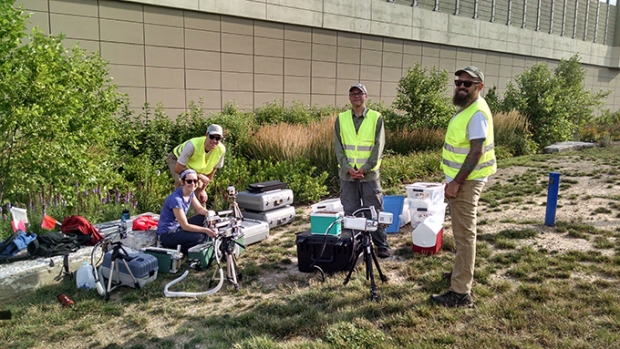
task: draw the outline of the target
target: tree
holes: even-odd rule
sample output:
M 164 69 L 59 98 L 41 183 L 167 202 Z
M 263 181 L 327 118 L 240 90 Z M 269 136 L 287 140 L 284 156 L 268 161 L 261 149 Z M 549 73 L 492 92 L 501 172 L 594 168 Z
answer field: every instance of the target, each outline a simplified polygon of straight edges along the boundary
M 106 64 L 98 54 L 88 55 L 77 46 L 67 51 L 62 44 L 63 37 L 46 36 L 35 27 L 30 35 L 23 33 L 27 17 L 22 10 L 13 8 L 14 0 L 0 0 L 0 83 L 0 148 L 0 203 L 4 197 L 24 199 L 27 191 L 36 191 L 42 186 L 55 186 L 71 196 L 69 190 L 78 179 L 94 182 L 112 180 L 117 166 L 115 162 L 114 140 L 118 134 L 114 114 L 125 100 L 107 76 Z

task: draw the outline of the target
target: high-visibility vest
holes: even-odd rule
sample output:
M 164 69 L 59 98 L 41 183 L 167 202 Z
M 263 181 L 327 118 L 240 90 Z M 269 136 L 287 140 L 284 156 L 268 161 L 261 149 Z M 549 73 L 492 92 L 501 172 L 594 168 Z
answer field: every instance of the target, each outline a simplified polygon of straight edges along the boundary
M 344 152 L 351 167 L 359 169 L 366 163 L 370 156 L 372 148 L 375 144 L 376 131 L 376 127 L 380 114 L 373 110 L 368 110 L 360 127 L 357 134 L 353 122 L 352 110 L 347 111 L 339 114 L 340 137 L 344 150 Z M 376 171 L 380 166 L 381 160 L 379 159 L 378 164 L 371 170 Z
M 192 169 L 201 174 L 210 174 L 219 162 L 221 157 L 225 152 L 225 147 L 222 143 L 218 143 L 218 145 L 207 154 L 205 153 L 204 144 L 206 140 L 206 136 L 191 139 L 174 148 L 173 152 L 175 156 L 179 157 L 185 145 L 190 142 L 194 145 L 194 153 L 189 159 L 186 165 L 187 168 Z
M 492 115 L 490 110 L 485 100 L 480 98 L 455 116 L 450 122 L 447 129 L 444 146 L 442 152 L 442 168 L 445 174 L 451 178 L 455 178 L 464 162 L 466 157 L 470 150 L 470 142 L 467 136 L 467 127 L 470 120 L 477 111 L 482 112 L 487 119 L 488 123 L 488 128 L 486 138 L 483 147 L 483 153 L 478 163 L 473 171 L 468 175 L 467 180 L 478 179 L 486 177 L 495 173 L 497 168 L 496 160 L 494 152 L 494 133 Z

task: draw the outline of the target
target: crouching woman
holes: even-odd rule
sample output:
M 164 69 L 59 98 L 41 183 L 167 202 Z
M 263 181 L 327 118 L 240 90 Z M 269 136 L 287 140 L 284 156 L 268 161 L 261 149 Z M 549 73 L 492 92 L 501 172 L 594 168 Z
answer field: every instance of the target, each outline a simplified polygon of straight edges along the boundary
M 205 243 L 209 237 L 215 237 L 216 233 L 211 229 L 205 226 L 207 211 L 199 202 L 194 193 L 195 189 L 198 184 L 198 178 L 197 173 L 193 170 L 189 169 L 182 172 L 180 176 L 182 184 L 166 198 L 161 211 L 157 229 L 157 233 L 160 239 L 161 245 L 166 248 L 176 249 L 179 244 L 182 252 L 186 254 L 188 249 L 199 244 Z M 194 209 L 196 215 L 192 217 L 188 220 L 187 214 L 190 204 Z

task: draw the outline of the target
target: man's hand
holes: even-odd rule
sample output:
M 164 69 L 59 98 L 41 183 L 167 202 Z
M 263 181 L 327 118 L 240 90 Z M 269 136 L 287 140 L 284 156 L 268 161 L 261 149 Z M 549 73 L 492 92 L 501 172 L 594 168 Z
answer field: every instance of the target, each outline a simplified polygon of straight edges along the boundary
M 208 197 L 205 190 L 200 190 L 196 196 L 196 197 L 201 205 L 204 205 L 206 202 L 208 198 Z
M 460 185 L 453 180 L 445 186 L 444 195 L 447 199 L 456 198 L 458 194 L 458 191 L 460 187 Z
M 357 170 L 353 168 L 350 168 L 348 172 L 350 175 L 352 179 L 360 179 L 364 177 L 364 173 L 363 170 Z

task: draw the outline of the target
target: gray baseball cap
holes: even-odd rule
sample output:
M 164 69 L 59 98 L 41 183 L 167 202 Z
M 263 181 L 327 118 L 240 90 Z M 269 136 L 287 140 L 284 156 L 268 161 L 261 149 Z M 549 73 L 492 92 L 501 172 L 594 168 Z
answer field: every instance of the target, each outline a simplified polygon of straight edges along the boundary
M 468 66 L 455 72 L 455 76 L 457 76 L 464 72 L 468 74 L 472 77 L 474 78 L 478 78 L 480 81 L 484 83 L 484 75 L 482 71 L 478 68 L 474 66 Z
M 364 85 L 360 83 L 356 83 L 350 86 L 349 93 L 354 88 L 356 88 L 363 92 L 365 94 L 367 94 L 367 90 L 365 86 L 366 85 Z
M 207 132 L 207 134 L 210 135 L 218 135 L 221 137 L 223 137 L 223 130 L 221 126 L 216 124 L 212 124 L 208 127 Z

